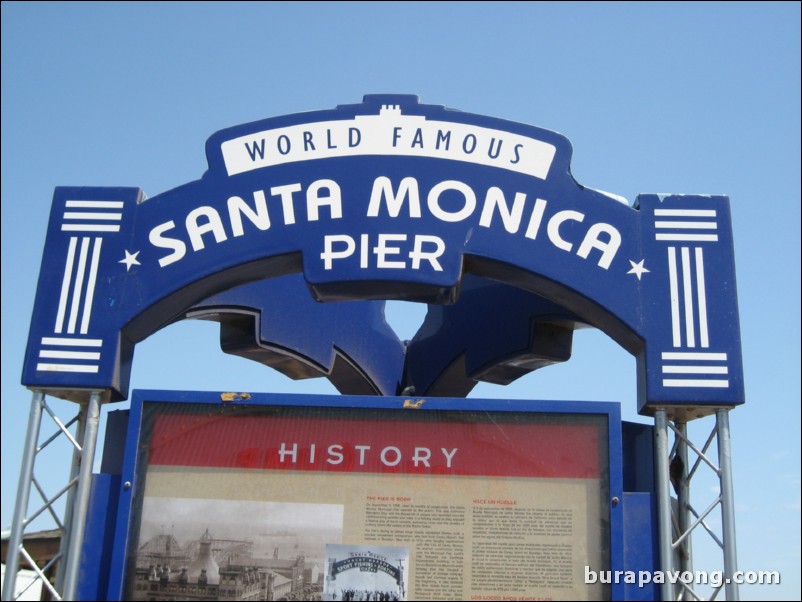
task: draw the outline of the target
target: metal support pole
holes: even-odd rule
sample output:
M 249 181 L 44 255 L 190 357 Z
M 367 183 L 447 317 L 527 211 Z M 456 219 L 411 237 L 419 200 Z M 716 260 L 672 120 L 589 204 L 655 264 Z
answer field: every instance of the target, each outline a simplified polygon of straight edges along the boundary
M 14 600 L 15 596 L 17 574 L 19 569 L 19 557 L 26 520 L 27 509 L 33 473 L 33 469 L 37 448 L 44 398 L 44 393 L 40 391 L 34 391 L 29 416 L 28 428 L 24 447 L 15 507 L 7 551 L 6 568 L 2 597 L 4 601 Z
M 688 455 L 688 445 L 687 422 L 675 422 L 675 426 L 679 435 L 675 457 L 676 467 L 673 476 L 676 480 L 677 492 L 677 515 L 680 535 L 684 534 L 694 522 L 690 510 L 691 505 L 690 484 L 688 477 L 689 464 Z M 678 548 L 679 558 L 679 570 L 693 573 L 692 540 L 689 534 L 683 541 Z M 683 591 L 683 599 L 686 597 Z
M 673 540 L 669 460 L 668 425 L 665 409 L 657 409 L 655 413 L 655 454 L 657 485 L 657 502 L 659 531 L 660 569 L 666 573 L 674 570 L 673 563 Z M 667 578 L 661 587 L 662 600 L 667 601 L 676 600 L 672 583 Z
M 92 474 L 99 422 L 101 399 L 101 393 L 96 391 L 91 394 L 85 413 L 85 419 L 86 423 L 82 448 L 79 476 L 74 502 L 72 520 L 69 529 L 70 534 L 64 573 L 64 582 L 63 599 L 70 600 L 76 600 L 76 595 L 78 574 L 80 566 L 81 552 L 92 481 Z
M 56 575 L 55 584 L 57 591 L 63 591 L 65 571 L 67 565 L 66 560 L 71 533 L 71 529 L 73 514 L 76 487 L 70 487 L 66 499 L 64 518 L 63 522 L 64 526 L 64 531 L 61 542 L 59 552 L 61 558 Z M 78 416 L 78 422 L 76 427 L 75 438 L 76 442 L 82 442 L 85 436 L 86 424 L 86 406 L 81 406 Z M 69 479 L 70 484 L 79 475 L 81 460 L 82 448 L 74 447 Z
M 730 434 L 728 415 L 729 410 L 721 408 L 716 411 L 716 417 L 718 433 L 718 442 L 720 477 L 722 504 L 722 530 L 724 546 L 724 576 L 727 581 L 725 587 L 726 596 L 728 601 L 739 601 L 739 591 L 738 584 L 733 582 L 733 576 L 737 569 L 737 560 L 735 530 L 734 503 L 734 497 L 732 477 Z

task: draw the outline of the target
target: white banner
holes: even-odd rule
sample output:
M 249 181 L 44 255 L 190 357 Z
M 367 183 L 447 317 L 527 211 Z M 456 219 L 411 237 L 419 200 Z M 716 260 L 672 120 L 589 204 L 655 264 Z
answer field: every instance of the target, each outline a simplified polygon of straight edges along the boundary
M 261 168 L 302 161 L 340 157 L 376 155 L 424 157 L 461 161 L 509 170 L 546 180 L 556 149 L 552 144 L 509 132 L 453 122 L 431 121 L 422 116 L 402 115 L 399 106 L 385 105 L 377 116 L 359 116 L 354 119 L 311 123 L 268 130 L 222 142 L 221 148 L 228 175 L 235 175 Z

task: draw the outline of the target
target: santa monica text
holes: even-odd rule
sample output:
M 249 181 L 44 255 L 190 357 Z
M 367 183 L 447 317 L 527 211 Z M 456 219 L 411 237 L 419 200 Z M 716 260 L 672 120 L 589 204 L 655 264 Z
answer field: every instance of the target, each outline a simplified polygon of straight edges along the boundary
M 329 271 L 345 261 L 363 268 L 443 271 L 440 259 L 447 251 L 445 241 L 437 232 L 409 232 L 411 224 L 425 216 L 443 224 L 478 222 L 478 227 L 501 230 L 532 244 L 543 242 L 608 270 L 622 242 L 619 230 L 605 222 L 585 223 L 586 214 L 580 211 L 552 206 L 549 200 L 522 191 L 504 190 L 494 185 L 478 191 L 461 180 L 444 180 L 425 188 L 412 175 L 395 180 L 380 175 L 373 181 L 369 198 L 362 201 L 343 191 L 339 183 L 331 179 L 318 179 L 305 186 L 297 182 L 275 185 L 243 195 L 231 195 L 223 206 L 210 204 L 194 207 L 182 219 L 166 221 L 149 230 L 148 239 L 159 254 L 158 263 L 163 268 L 180 261 L 191 254 L 203 254 L 220 245 L 232 244 L 234 240 L 256 235 L 268 236 L 276 221 L 286 228 L 326 220 L 336 223 L 343 219 L 343 233 L 324 234 L 319 253 L 324 269 Z M 366 220 L 382 220 L 389 231 L 377 234 L 354 234 L 354 218 L 367 225 Z M 391 229 L 392 220 L 404 221 L 405 226 L 394 233 Z M 570 237 L 563 225 L 573 223 Z

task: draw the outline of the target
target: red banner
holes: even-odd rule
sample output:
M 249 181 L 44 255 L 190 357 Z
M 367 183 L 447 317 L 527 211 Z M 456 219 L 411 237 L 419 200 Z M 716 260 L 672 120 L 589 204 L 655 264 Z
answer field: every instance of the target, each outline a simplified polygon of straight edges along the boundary
M 342 472 L 560 478 L 600 478 L 600 441 L 604 440 L 599 425 L 583 423 L 524 424 L 516 423 L 362 419 L 273 416 L 217 416 L 182 414 L 162 414 L 155 417 L 150 445 L 149 464 L 207 467 Z

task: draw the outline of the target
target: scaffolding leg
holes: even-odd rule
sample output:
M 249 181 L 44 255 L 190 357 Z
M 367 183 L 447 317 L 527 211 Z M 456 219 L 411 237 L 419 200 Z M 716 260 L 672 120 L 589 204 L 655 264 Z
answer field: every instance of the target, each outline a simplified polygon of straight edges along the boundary
M 738 584 L 733 582 L 733 577 L 737 569 L 734 508 L 734 497 L 732 477 L 730 431 L 727 409 L 717 409 L 716 416 L 718 435 L 718 443 L 722 506 L 722 526 L 724 549 L 724 577 L 728 582 L 725 586 L 725 592 L 728 601 L 735 601 L 739 600 Z
M 669 461 L 670 449 L 668 438 L 669 433 L 667 416 L 665 409 L 657 409 L 655 413 L 655 454 L 657 486 L 657 496 L 660 554 L 660 570 L 667 574 L 674 571 L 673 536 Z M 661 587 L 661 597 L 663 601 L 671 601 L 676 600 L 673 584 L 667 578 Z
M 64 572 L 64 583 L 63 598 L 69 600 L 75 600 L 76 596 L 78 575 L 80 566 L 81 552 L 91 489 L 93 464 L 99 425 L 101 398 L 100 392 L 92 392 L 85 413 L 85 425 L 78 482 L 72 512 L 72 520 L 69 529 L 70 536 L 67 550 L 66 565 Z
M 660 569 L 666 582 L 662 585 L 661 596 L 662 600 L 701 600 L 695 581 L 679 580 L 672 584 L 669 576 L 693 576 L 692 536 L 697 533 L 709 535 L 723 553 L 723 572 L 720 564 L 716 568 L 724 577 L 723 589 L 728 601 L 739 601 L 738 584 L 733 581 L 737 568 L 731 453 L 731 440 L 727 408 L 715 408 L 715 426 L 703 445 L 697 445 L 689 437 L 686 422 L 670 421 L 664 408 L 655 412 L 655 441 Z M 692 504 L 690 483 L 699 468 L 705 466 L 712 470 L 718 482 L 718 496 L 700 513 Z M 720 505 L 722 521 L 721 538 L 717 535 L 707 522 L 707 517 Z M 708 450 L 715 438 L 718 444 L 718 463 L 708 455 Z M 714 600 L 723 587 L 715 587 L 710 598 Z M 675 434 L 673 450 L 669 444 L 669 431 Z M 677 494 L 676 507 L 673 506 L 671 485 Z M 689 460 L 690 451 L 697 457 L 692 464 Z
M 14 600 L 15 596 L 17 575 L 19 568 L 19 556 L 22 543 L 33 473 L 33 468 L 36 454 L 44 400 L 44 393 L 40 391 L 35 391 L 32 399 L 27 433 L 24 447 L 15 507 L 7 551 L 6 568 L 2 597 L 4 601 Z
M 687 422 L 675 422 L 675 428 L 679 436 L 676 442 L 676 448 L 674 458 L 670 464 L 670 477 L 676 489 L 677 497 L 677 510 L 678 536 L 691 528 L 693 518 L 690 511 L 691 501 L 690 481 L 688 477 L 689 468 Z M 677 548 L 678 558 L 678 569 L 683 572 L 693 573 L 692 537 L 686 537 Z M 683 589 L 679 597 L 683 600 L 688 599 L 687 592 Z
M 63 523 L 64 525 L 64 532 L 60 546 L 59 553 L 62 559 L 67 557 L 70 538 L 73 515 L 75 496 L 75 487 L 71 487 L 67 493 Z M 73 450 L 73 455 L 69 478 L 71 484 L 79 475 L 81 464 L 82 449 L 76 446 Z M 82 406 L 79 412 L 78 421 L 75 436 L 76 441 L 83 442 L 86 428 L 86 406 Z M 64 591 L 64 580 L 67 563 L 63 561 L 59 563 L 56 575 L 55 586 L 58 591 Z

